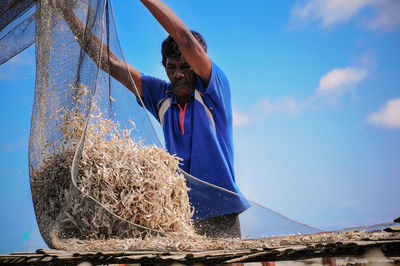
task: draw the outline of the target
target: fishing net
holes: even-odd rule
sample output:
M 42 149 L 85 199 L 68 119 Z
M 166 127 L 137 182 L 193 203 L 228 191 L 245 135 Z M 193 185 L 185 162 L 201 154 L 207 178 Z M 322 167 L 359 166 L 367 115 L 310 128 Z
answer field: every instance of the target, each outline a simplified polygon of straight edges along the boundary
M 247 210 L 240 214 L 242 234 L 253 238 L 275 235 L 319 232 L 317 229 L 290 219 L 274 211 L 246 199 L 241 195 L 203 181 L 203 176 L 193 177 L 179 169 L 180 159 L 166 151 L 160 126 L 131 91 L 110 76 L 112 58 L 117 57 L 124 61 L 117 35 L 111 2 L 104 0 L 62 0 L 58 1 L 43 0 L 39 1 L 5 1 L 1 9 L 0 34 L 0 65 L 34 43 L 36 47 L 36 80 L 29 146 L 30 181 L 37 222 L 43 238 L 49 247 L 66 247 L 64 240 L 143 239 L 158 236 L 174 240 L 178 237 L 192 239 L 196 237 L 194 223 L 201 218 L 217 216 L 215 209 L 239 201 L 246 205 Z M 208 207 L 201 206 L 190 200 L 193 194 L 200 196 Z M 128 80 L 132 81 L 126 63 L 124 70 Z M 137 244 L 134 248 L 145 248 Z

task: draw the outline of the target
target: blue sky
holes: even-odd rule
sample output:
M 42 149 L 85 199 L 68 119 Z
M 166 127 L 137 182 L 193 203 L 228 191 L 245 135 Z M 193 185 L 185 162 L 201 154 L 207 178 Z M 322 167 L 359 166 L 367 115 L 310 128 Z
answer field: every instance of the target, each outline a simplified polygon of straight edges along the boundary
M 272 1 L 257 0 L 244 2 L 225 0 L 205 0 L 165 1 L 183 20 L 190 28 L 202 33 L 206 39 L 211 59 L 222 68 L 230 80 L 234 113 L 235 165 L 238 185 L 249 198 L 298 220 L 323 229 L 333 229 L 391 221 L 400 215 L 400 79 L 400 3 L 396 0 L 370 0 L 344 1 L 340 0 Z M 35 81 L 35 50 L 33 46 L 0 67 L 0 94 L 3 100 L 0 115 L 0 183 L 0 210 L 2 217 L 0 227 L 0 253 L 34 249 L 44 245 L 37 230 L 30 193 L 28 166 L 28 142 Z M 120 42 L 127 62 L 146 74 L 166 78 L 161 62 L 160 45 L 166 34 L 139 1 L 115 1 L 113 5 Z

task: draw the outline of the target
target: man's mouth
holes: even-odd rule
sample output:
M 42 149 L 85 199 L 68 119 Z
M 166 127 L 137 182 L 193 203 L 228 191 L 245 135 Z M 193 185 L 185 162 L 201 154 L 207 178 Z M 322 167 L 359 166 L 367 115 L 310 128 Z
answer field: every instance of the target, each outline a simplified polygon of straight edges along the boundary
M 180 82 L 178 83 L 174 83 L 173 86 L 177 88 L 180 87 L 188 86 L 187 85 L 187 83 L 185 82 Z

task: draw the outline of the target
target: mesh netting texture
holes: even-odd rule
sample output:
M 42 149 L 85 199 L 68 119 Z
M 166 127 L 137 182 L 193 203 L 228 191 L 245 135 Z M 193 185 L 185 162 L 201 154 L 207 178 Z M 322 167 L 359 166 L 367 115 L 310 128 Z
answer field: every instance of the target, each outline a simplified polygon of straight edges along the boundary
M 179 170 L 180 159 L 166 152 L 163 146 L 162 136 L 146 110 L 137 101 L 133 93 L 109 75 L 112 67 L 111 57 L 123 58 L 116 31 L 111 2 L 104 0 L 93 0 L 87 1 L 69 0 L 13 1 L 9 0 L 1 8 L 0 31 L 0 64 L 8 60 L 35 42 L 36 48 L 36 74 L 35 95 L 32 117 L 29 147 L 30 180 L 35 212 L 41 234 L 48 247 L 68 247 L 59 241 L 66 239 L 97 240 L 115 238 L 135 238 L 142 239 L 146 236 L 176 234 L 170 237 L 174 242 L 177 235 L 190 238 L 195 236 L 192 217 L 197 207 L 190 204 L 189 191 L 197 193 L 215 205 L 223 205 L 243 196 L 209 184 Z M 241 214 L 242 233 L 253 237 L 293 233 L 311 233 L 319 230 L 287 218 L 267 208 L 251 202 L 252 207 Z M 124 75 L 132 80 L 126 65 Z M 214 215 L 210 209 L 209 217 Z
M 5 62 L 34 43 L 35 39 L 35 21 L 36 17 L 35 6 L 35 1 L 31 0 L 27 0 L 23 1 L 19 0 L 3 0 L 0 9 L 0 51 L 1 49 L 0 58 L 0 64 Z
M 113 22 L 109 14 L 109 6 L 103 1 L 58 1 L 54 3 L 42 0 L 36 7 L 36 54 L 37 66 L 35 100 L 33 111 L 29 153 L 32 192 L 36 214 L 40 230 L 44 239 L 49 246 L 56 246 L 57 239 L 62 238 L 97 239 L 114 237 L 123 238 L 136 236 L 144 230 L 140 225 L 145 226 L 146 232 L 161 231 L 190 231 L 190 217 L 180 217 L 191 214 L 186 191 L 178 191 L 173 187 L 183 187 L 175 185 L 185 180 L 177 172 L 177 160 L 155 145 L 159 143 L 145 112 L 135 101 L 131 94 L 112 79 L 105 71 L 109 71 L 109 64 L 100 53 L 106 49 L 116 53 L 121 50 L 115 41 Z M 165 193 L 174 193 L 178 200 L 169 205 L 169 213 L 158 211 L 155 207 L 155 200 L 162 198 Z M 157 166 L 157 162 L 170 159 L 170 164 Z M 81 25 L 76 25 L 69 18 L 78 18 Z M 159 217 L 146 217 L 151 212 L 159 213 Z M 169 185 L 162 190 L 160 183 Z M 148 196 L 144 199 L 139 199 L 140 196 Z M 183 219 L 189 222 L 181 224 Z M 161 176 L 171 181 L 162 180 Z

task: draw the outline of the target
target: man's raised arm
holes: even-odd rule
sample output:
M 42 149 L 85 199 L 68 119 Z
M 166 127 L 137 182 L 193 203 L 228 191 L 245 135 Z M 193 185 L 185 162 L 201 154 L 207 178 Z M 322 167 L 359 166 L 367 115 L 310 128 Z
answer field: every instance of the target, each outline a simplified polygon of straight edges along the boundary
M 176 41 L 183 56 L 192 69 L 203 81 L 207 86 L 211 77 L 211 60 L 185 24 L 177 16 L 171 9 L 160 0 L 141 0 L 141 1 L 163 27 L 172 37 Z
M 74 13 L 70 6 L 68 4 L 66 0 L 56 0 L 55 5 L 57 10 L 63 17 L 75 37 L 81 46 L 96 64 L 98 64 L 99 57 L 98 53 L 102 47 L 99 67 L 104 71 L 110 74 L 114 78 L 120 82 L 137 96 L 143 98 L 141 74 L 136 69 L 119 58 L 112 53 L 105 44 L 101 45 L 101 40 L 90 30 L 85 31 L 84 25 Z M 136 84 L 137 92 L 135 86 Z M 133 78 L 134 84 L 132 81 Z

